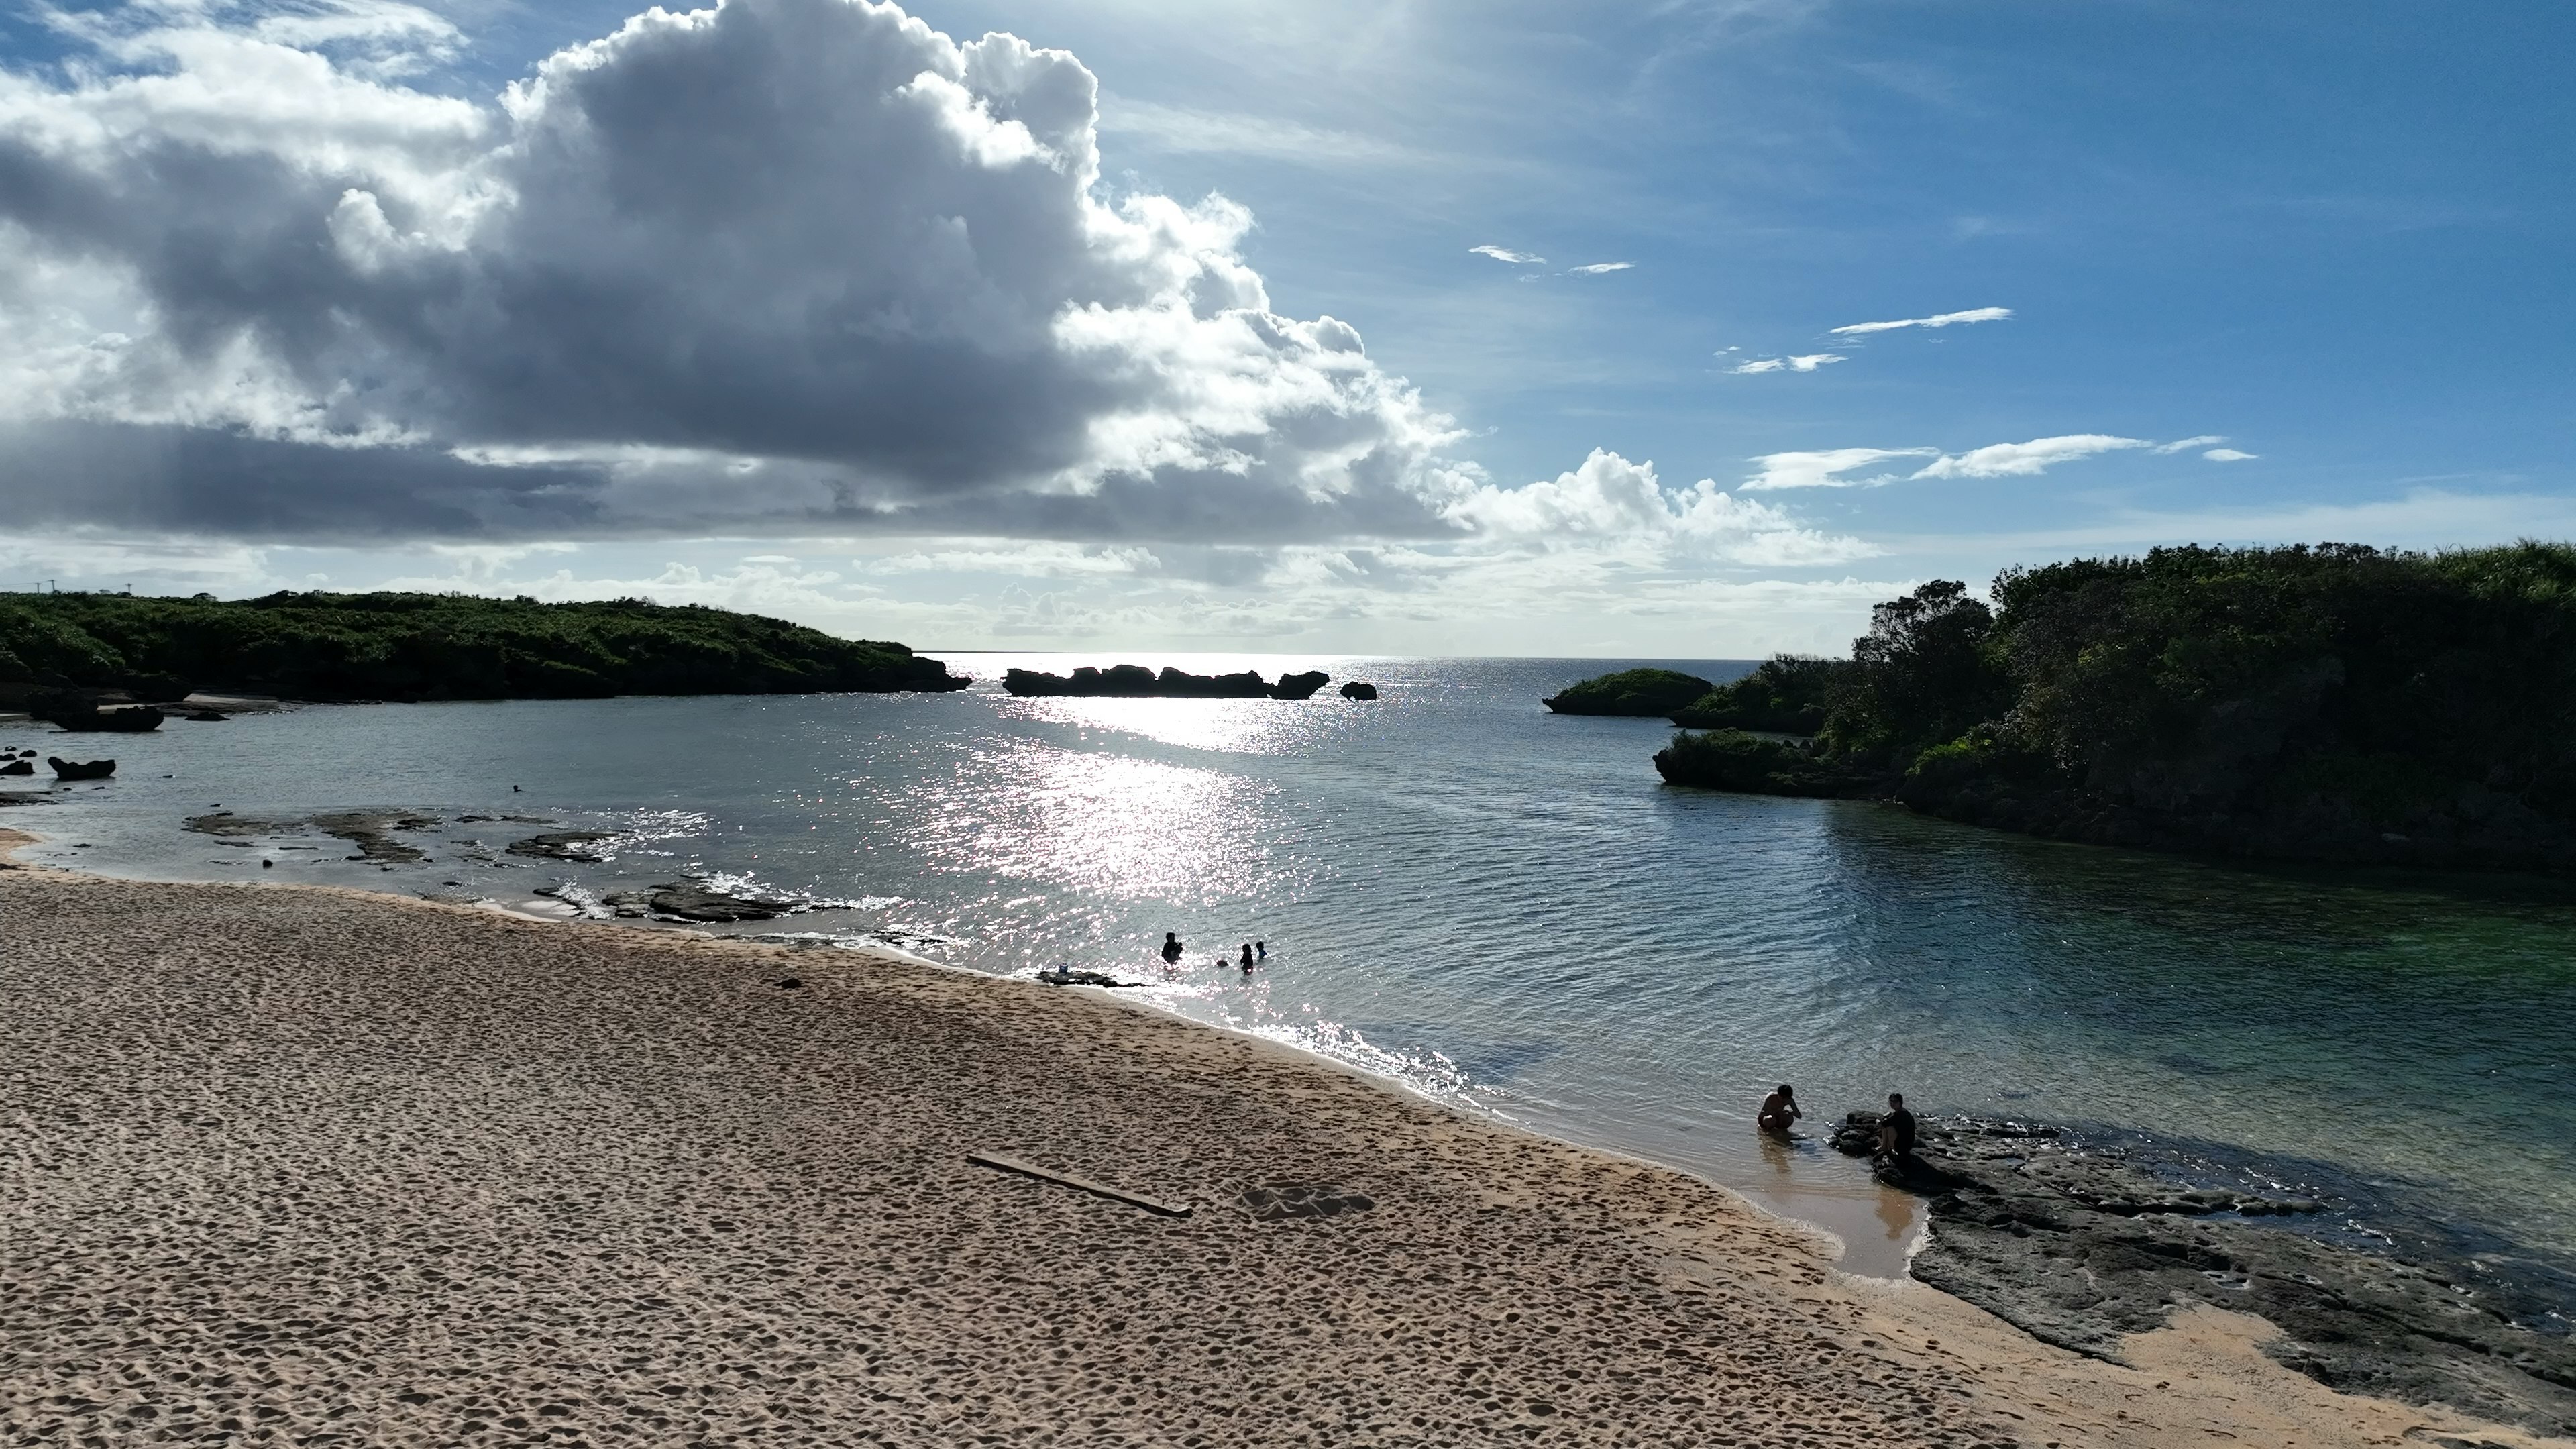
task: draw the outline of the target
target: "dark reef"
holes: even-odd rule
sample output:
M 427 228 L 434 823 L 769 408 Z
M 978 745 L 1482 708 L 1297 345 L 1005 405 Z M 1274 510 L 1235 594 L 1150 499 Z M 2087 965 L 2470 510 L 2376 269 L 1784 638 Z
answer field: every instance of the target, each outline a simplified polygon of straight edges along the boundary
M 1283 675 L 1276 683 L 1266 682 L 1256 670 L 1215 676 L 1191 674 L 1168 667 L 1158 673 L 1139 665 L 1120 665 L 1104 670 L 1088 666 L 1075 669 L 1070 676 L 1015 668 L 1005 671 L 1005 689 L 1014 696 L 1238 698 L 1308 699 L 1330 680 L 1321 670 Z
M 2174 1309 L 2199 1302 L 2263 1317 L 2284 1331 L 2265 1352 L 2330 1388 L 2421 1404 L 2444 1402 L 2469 1413 L 2554 1434 L 2576 1432 L 2576 1342 L 2527 1325 L 2542 1309 L 2479 1271 L 2480 1264 L 2363 1252 L 2269 1224 L 2322 1213 L 2318 1201 L 2190 1187 L 2143 1169 L 2115 1150 L 2081 1147 L 2052 1127 L 1961 1119 L 1924 1121 L 1915 1160 L 1881 1178 L 1929 1198 L 1930 1237 L 1911 1263 L 1913 1277 L 1983 1308 L 2051 1344 L 2116 1361 L 2122 1337 L 2160 1327 Z M 1874 1117 L 1855 1113 L 1836 1134 L 1836 1147 L 1859 1155 L 1873 1134 Z

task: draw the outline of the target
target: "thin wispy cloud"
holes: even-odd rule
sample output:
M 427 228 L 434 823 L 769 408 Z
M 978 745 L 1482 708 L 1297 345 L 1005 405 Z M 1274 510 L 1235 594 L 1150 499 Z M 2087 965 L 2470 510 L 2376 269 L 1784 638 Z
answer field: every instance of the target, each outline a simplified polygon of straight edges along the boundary
M 2206 448 L 2225 443 L 2228 439 L 2223 435 L 2199 435 L 2155 446 L 2153 450 L 2157 455 L 2170 455 L 2198 448 Z
M 1568 270 L 1568 275 L 1599 275 L 1633 268 L 1636 264 L 1632 262 L 1621 261 L 1587 264 L 1573 267 Z
M 1773 373 L 1785 371 L 1813 372 L 1826 365 L 1847 359 L 1842 354 L 1821 353 L 1815 354 L 1753 359 L 1727 370 L 1734 375 Z
M 2002 307 L 1985 307 L 1918 318 L 1868 322 L 1837 327 L 1830 330 L 1834 335 L 1863 335 L 1910 328 L 1942 328 L 1957 324 L 1969 324 L 2008 319 L 2014 315 L 2013 309 Z
M 2053 466 L 2112 451 L 2151 448 L 2155 445 L 2145 440 L 2098 434 L 2082 434 L 2039 438 L 2025 442 L 1990 445 L 1957 455 L 1944 455 L 1911 476 L 1915 478 L 1983 478 L 2038 475 Z
M 2201 454 L 2204 459 L 2216 462 L 2226 462 L 2250 460 L 2260 456 L 2234 449 L 2224 447 L 2209 449 Z
M 1889 473 L 1860 478 L 1843 476 L 1859 469 L 1900 458 L 1938 457 L 1941 450 L 1929 447 L 1900 449 L 1851 448 L 1815 451 L 1791 451 L 1759 456 L 1751 460 L 1759 470 L 1740 485 L 1738 491 L 1769 491 L 1806 488 L 1839 488 L 1877 486 L 1898 481 L 1898 474 Z
M 1518 265 L 1545 264 L 1546 258 L 1534 254 L 1524 253 L 1496 245 L 1487 244 L 1470 247 L 1470 253 L 1484 256 L 1507 263 Z

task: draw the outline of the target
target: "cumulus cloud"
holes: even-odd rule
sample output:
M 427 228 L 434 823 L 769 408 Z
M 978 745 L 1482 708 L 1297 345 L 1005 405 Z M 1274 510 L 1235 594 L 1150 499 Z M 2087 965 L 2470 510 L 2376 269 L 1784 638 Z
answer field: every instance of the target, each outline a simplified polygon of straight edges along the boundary
M 1990 445 L 1957 455 L 1944 455 L 1911 476 L 1915 478 L 1981 478 L 2036 475 L 2057 464 L 2078 460 L 2111 451 L 2147 448 L 2154 446 L 2145 440 L 2097 434 L 2082 434 L 2041 438 L 2023 442 Z
M 1823 366 L 1847 359 L 1841 354 L 1822 353 L 1816 354 L 1752 359 L 1727 370 L 1732 374 L 1763 374 L 1785 371 L 1812 372 Z
M 2012 309 L 2003 307 L 1985 307 L 1924 317 L 1854 324 L 1832 328 L 1831 333 L 1838 335 L 1862 335 L 1911 328 L 1941 328 L 1956 324 L 1970 324 L 2010 318 L 2014 314 Z
M 1636 264 L 1632 262 L 1620 261 L 1578 265 L 1567 270 L 1569 275 L 1600 275 L 1634 268 Z
M 1777 565 L 1834 563 L 1872 555 L 1877 550 L 1858 539 L 1828 535 L 1802 526 L 1782 510 L 1727 494 L 1706 478 L 1685 489 L 1664 489 L 1651 462 L 1632 462 L 1613 452 L 1595 449 L 1579 468 L 1511 490 L 1482 486 L 1455 502 L 1451 514 L 1471 526 L 1482 541 L 1547 550 L 1618 540 L 1649 546 L 1669 555 L 1731 563 Z
M 1546 261 L 1544 257 L 1516 251 L 1496 245 L 1486 244 L 1469 248 L 1470 253 L 1485 256 L 1508 263 L 1521 265 L 1542 264 Z
M 1739 491 L 1763 491 L 1827 487 L 1882 486 L 1899 480 L 1894 473 L 1854 479 L 1842 476 L 1858 469 L 1899 458 L 1938 457 L 1938 448 L 1881 449 L 1847 448 L 1830 450 L 1781 452 L 1753 458 L 1759 470 L 1742 484 Z
M 732 0 L 711 11 L 640 14 L 610 36 L 554 54 L 492 104 L 402 83 L 454 43 L 454 30 L 425 10 L 366 0 L 223 24 L 198 7 L 133 8 L 64 24 L 83 54 L 59 69 L 0 72 L 0 445 L 19 521 L 283 538 L 562 537 L 686 531 L 967 533 L 1076 539 L 1435 536 L 1457 528 L 1449 505 L 1480 480 L 1441 458 L 1457 431 L 1372 360 L 1346 322 L 1279 316 L 1238 248 L 1251 218 L 1224 198 L 1102 197 L 1092 75 L 1074 57 L 997 34 L 961 46 L 893 7 L 859 0 Z

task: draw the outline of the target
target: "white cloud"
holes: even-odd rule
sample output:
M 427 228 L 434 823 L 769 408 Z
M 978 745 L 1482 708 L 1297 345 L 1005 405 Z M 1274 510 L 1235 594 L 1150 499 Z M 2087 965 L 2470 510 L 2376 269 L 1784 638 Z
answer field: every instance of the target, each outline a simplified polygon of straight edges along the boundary
M 2201 456 L 2207 460 L 2217 462 L 2226 462 L 2250 460 L 2260 456 L 2230 448 L 2214 448 L 2203 452 Z
M 1871 322 L 1836 327 L 1830 330 L 1836 335 L 1862 335 L 1909 328 L 1941 328 L 1956 324 L 1968 324 L 2007 319 L 2014 315 L 2013 309 L 2002 307 L 1985 307 L 1918 318 Z
M 1841 476 L 1854 470 L 1894 459 L 1939 456 L 1939 450 L 1931 448 L 1885 449 L 1849 448 L 1831 450 L 1782 452 L 1752 458 L 1760 470 L 1741 485 L 1741 491 L 1763 491 L 1827 487 L 1881 486 L 1898 480 L 1892 473 L 1857 480 Z
M 1727 494 L 1706 478 L 1687 488 L 1666 490 L 1650 462 L 1631 462 L 1616 453 L 1597 449 L 1575 470 L 1513 489 L 1480 486 L 1451 505 L 1451 515 L 1472 528 L 1478 541 L 1548 551 L 1595 547 L 1608 540 L 1645 547 L 1666 556 L 1744 564 L 1806 564 L 1842 562 L 1872 555 L 1876 549 L 1859 539 L 1829 535 L 1804 527 L 1783 510 Z
M 1600 275 L 1634 268 L 1636 263 L 1622 261 L 1579 265 L 1568 269 L 1568 275 Z
M 1958 455 L 1944 455 L 1911 476 L 1915 478 L 1981 478 L 2036 475 L 2050 467 L 2110 451 L 2147 448 L 2153 445 L 2144 440 L 2095 434 L 2045 437 L 2024 442 L 1990 445 Z
M 1823 366 L 1845 360 L 1842 354 L 1821 353 L 1806 355 L 1761 358 L 1750 360 L 1728 370 L 1732 375 L 1763 374 L 1783 371 L 1812 372 Z
M 1070 55 L 994 34 L 961 46 L 894 7 L 860 0 L 738 0 L 684 15 L 655 10 L 549 58 L 492 104 L 407 88 L 392 78 L 455 42 L 447 21 L 380 0 L 318 0 L 277 24 L 208 5 L 133 5 L 64 25 L 79 52 L 64 66 L 0 72 L 0 395 L 0 454 L 11 459 L 15 522 L 272 538 L 548 538 L 713 531 L 1294 539 L 1438 535 L 1463 477 L 1439 456 L 1458 433 L 1372 360 L 1346 322 L 1278 316 L 1239 247 L 1252 218 L 1224 197 L 1101 196 L 1093 75 Z
M 2224 443 L 2228 440 L 2222 435 L 2199 435 L 2155 446 L 2152 451 L 2159 455 L 2168 455 Z
M 1458 158 L 1435 155 L 1358 132 L 1316 127 L 1281 118 L 1230 112 L 1214 112 L 1103 95 L 1098 129 L 1103 133 L 1133 137 L 1152 150 L 1168 154 L 1229 154 L 1304 164 L 1459 165 Z
M 1486 256 L 1504 262 L 1519 265 L 1542 264 L 1546 261 L 1544 257 L 1516 251 L 1495 245 L 1485 244 L 1469 248 L 1470 253 Z

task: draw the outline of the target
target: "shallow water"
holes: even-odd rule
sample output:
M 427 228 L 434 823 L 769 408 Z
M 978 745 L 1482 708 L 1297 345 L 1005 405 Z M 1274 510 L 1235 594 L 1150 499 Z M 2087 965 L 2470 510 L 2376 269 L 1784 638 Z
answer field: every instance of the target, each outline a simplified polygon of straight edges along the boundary
M 138 877 L 303 880 L 529 899 L 567 879 L 594 892 L 695 873 L 843 904 L 738 930 L 824 941 L 877 936 L 950 964 L 1020 974 L 1059 964 L 1117 972 L 1169 1009 L 1299 1043 L 1551 1132 L 1693 1168 L 1839 1233 L 1859 1270 L 1892 1271 L 1913 1231 L 1911 1210 L 1819 1144 L 1764 1149 L 1749 1115 L 1772 1082 L 1794 1080 L 1815 1124 L 1903 1089 L 1917 1107 L 2078 1123 L 2213 1177 L 2256 1178 L 2335 1202 L 2342 1231 L 2441 1241 L 2558 1301 L 2576 1256 L 2576 896 L 2533 881 L 2264 871 L 2039 842 L 1921 819 L 1878 805 L 1729 796 L 1664 788 L 1649 763 L 1662 723 L 1548 716 L 1538 698 L 1617 662 L 1142 655 L 1193 670 L 1315 668 L 1380 684 L 1381 701 L 1009 700 L 988 683 L 960 696 L 671 699 L 314 708 L 125 737 L 64 738 L 39 725 L 0 725 L 0 744 L 121 759 L 118 781 L 0 817 L 50 838 L 29 857 Z M 215 807 L 257 816 L 367 807 L 536 816 L 624 833 L 604 866 L 511 859 L 497 848 L 544 826 L 481 821 L 418 836 L 432 862 L 385 873 L 312 833 L 229 848 L 177 825 Z M 990 680 L 1015 662 L 1059 670 L 1123 657 L 953 655 L 957 667 Z M 1272 954 L 1250 978 L 1210 959 L 1258 937 Z M 1190 944 L 1184 970 L 1166 974 L 1152 950 L 1168 929 Z

